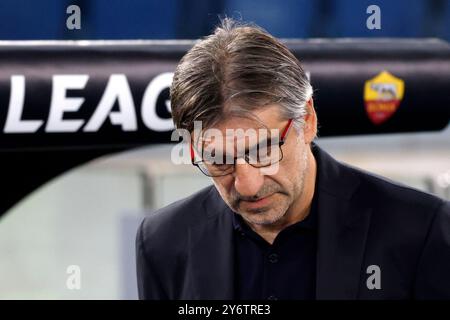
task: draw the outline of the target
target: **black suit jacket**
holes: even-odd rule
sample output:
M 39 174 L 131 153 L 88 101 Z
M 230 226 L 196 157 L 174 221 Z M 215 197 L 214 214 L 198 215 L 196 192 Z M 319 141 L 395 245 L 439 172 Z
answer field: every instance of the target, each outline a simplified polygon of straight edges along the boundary
M 316 293 L 316 299 L 450 299 L 450 203 L 438 198 L 338 162 L 313 143 L 313 152 L 318 165 L 316 190 L 318 198 L 318 237 Z M 176 202 L 145 218 L 138 231 L 136 241 L 138 288 L 140 299 L 234 299 L 234 265 L 232 213 L 214 187 L 210 186 L 185 199 Z M 381 289 L 368 289 L 367 280 L 373 271 L 366 269 L 372 265 L 379 266 Z

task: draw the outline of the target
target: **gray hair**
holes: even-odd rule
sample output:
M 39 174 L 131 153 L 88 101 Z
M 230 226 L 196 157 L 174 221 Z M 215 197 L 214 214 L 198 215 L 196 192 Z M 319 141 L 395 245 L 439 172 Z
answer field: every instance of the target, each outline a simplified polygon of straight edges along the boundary
M 192 133 L 194 126 L 194 121 L 202 121 L 202 128 L 209 128 L 230 116 L 247 117 L 252 117 L 251 112 L 266 105 L 276 103 L 280 106 L 280 116 L 283 120 L 294 119 L 297 129 L 304 125 L 304 118 L 307 113 L 306 102 L 312 97 L 313 89 L 300 63 L 287 47 L 263 29 L 255 25 L 239 23 L 232 19 L 225 17 L 213 33 L 195 44 L 181 60 L 176 69 L 170 91 L 172 115 L 176 127 L 186 129 Z

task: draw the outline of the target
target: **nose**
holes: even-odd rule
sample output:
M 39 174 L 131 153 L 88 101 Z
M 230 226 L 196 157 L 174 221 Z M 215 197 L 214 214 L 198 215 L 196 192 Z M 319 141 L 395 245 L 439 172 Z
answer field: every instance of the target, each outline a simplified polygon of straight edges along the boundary
M 234 185 L 236 190 L 239 194 L 243 196 L 250 197 L 256 195 L 263 185 L 264 183 L 264 176 L 261 174 L 259 169 L 252 166 L 247 163 L 240 164 L 236 164 L 234 174 Z

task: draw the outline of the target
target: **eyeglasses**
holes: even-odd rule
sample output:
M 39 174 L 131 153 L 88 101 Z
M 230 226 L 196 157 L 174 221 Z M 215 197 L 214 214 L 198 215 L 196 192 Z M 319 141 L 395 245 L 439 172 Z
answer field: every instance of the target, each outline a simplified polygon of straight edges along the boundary
M 236 160 L 240 158 L 244 159 L 245 162 L 256 168 L 261 168 L 270 166 L 279 162 L 283 159 L 282 145 L 285 143 L 288 133 L 294 119 L 290 119 L 283 130 L 278 142 L 278 148 L 274 148 L 272 143 L 258 144 L 250 149 L 246 149 L 244 154 L 240 157 L 229 158 L 231 157 L 224 155 L 220 157 L 220 161 L 216 161 L 217 157 L 213 156 L 206 159 L 196 160 L 195 155 L 194 148 L 191 141 L 190 149 L 191 157 L 191 161 L 194 166 L 198 167 L 202 173 L 209 177 L 217 177 L 229 175 L 234 172 Z

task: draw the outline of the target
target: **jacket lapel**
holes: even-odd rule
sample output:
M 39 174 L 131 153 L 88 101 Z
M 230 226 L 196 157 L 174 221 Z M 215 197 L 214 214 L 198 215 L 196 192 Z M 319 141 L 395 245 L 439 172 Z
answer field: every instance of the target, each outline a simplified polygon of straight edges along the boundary
M 362 280 L 361 276 L 364 271 L 362 269 L 366 240 L 370 222 L 370 218 L 372 210 L 358 200 L 358 189 L 360 182 L 359 178 L 347 167 L 339 163 L 326 153 L 314 145 L 313 149 L 318 167 L 317 171 L 316 190 L 318 198 L 318 214 L 319 220 L 316 287 L 316 299 L 356 299 L 358 295 L 358 289 Z
M 188 275 L 187 295 L 188 299 L 219 299 L 230 300 L 234 298 L 234 246 L 232 220 L 231 213 L 216 190 L 212 188 L 209 198 L 205 201 L 204 205 L 206 216 L 195 225 L 190 228 L 189 237 Z

